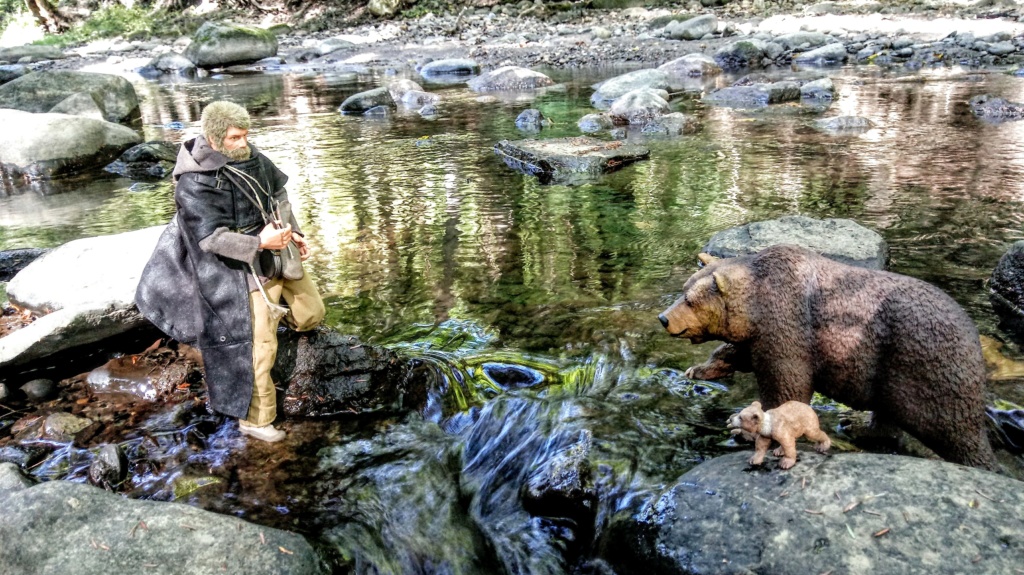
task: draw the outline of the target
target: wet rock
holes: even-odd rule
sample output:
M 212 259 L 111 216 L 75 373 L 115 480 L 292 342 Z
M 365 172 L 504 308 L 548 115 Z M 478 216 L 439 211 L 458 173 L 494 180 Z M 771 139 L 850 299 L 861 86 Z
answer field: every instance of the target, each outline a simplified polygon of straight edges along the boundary
M 668 113 L 671 110 L 667 101 L 668 93 L 663 90 L 655 90 L 644 88 L 630 91 L 616 99 L 609 108 L 608 114 L 616 124 L 644 125 L 653 119 Z
M 697 118 L 678 112 L 664 115 L 653 119 L 642 126 L 641 133 L 651 135 L 656 135 L 672 137 L 695 133 L 700 130 L 700 124 Z
M 743 86 L 730 86 L 716 90 L 704 97 L 703 101 L 710 104 L 729 107 L 757 107 L 799 100 L 801 96 L 800 86 L 795 82 L 784 81 L 768 84 L 758 84 Z
M 77 346 L 95 342 L 147 324 L 134 306 L 134 295 L 142 272 L 165 226 L 155 226 L 131 232 L 76 240 L 54 249 L 22 270 L 7 286 L 7 297 L 18 306 L 44 315 L 29 325 L 0 338 L 0 366 L 17 365 Z M 111 258 L 110 253 L 118 253 L 118 258 Z
M 987 94 L 974 96 L 969 102 L 970 108 L 974 114 L 985 119 L 996 120 L 1016 120 L 1024 118 L 1024 104 L 1013 102 Z
M 875 126 L 869 119 L 855 116 L 840 116 L 836 117 L 826 118 L 815 121 L 815 126 L 823 130 L 839 134 L 846 133 L 861 133 L 871 129 Z
M 172 571 L 186 573 L 220 573 L 227 564 L 229 569 L 253 575 L 284 573 L 300 575 L 325 573 L 316 554 L 301 535 L 252 524 L 233 517 L 205 511 L 183 504 L 128 499 L 92 486 L 64 481 L 47 481 L 34 486 L 0 494 L 0 502 L 5 510 L 4 520 L 0 525 L 0 562 L 8 574 L 19 575 L 47 571 L 67 573 L 109 573 L 112 567 L 141 572 L 151 569 L 148 565 L 174 566 Z
M 615 520 L 603 538 L 602 554 L 617 570 L 639 565 L 657 565 L 661 574 L 720 574 L 745 572 L 817 575 L 843 565 L 871 565 L 866 569 L 880 573 L 999 573 L 1012 571 L 1020 560 L 1019 542 L 1024 540 L 1024 528 L 1018 519 L 1024 511 L 1024 491 L 1018 481 L 992 473 L 938 461 L 888 455 L 850 453 L 827 456 L 801 450 L 796 467 L 784 473 L 771 464 L 765 469 L 752 469 L 746 464 L 750 452 L 734 453 L 705 462 L 680 477 L 675 484 L 630 517 Z M 977 494 L 996 494 L 997 504 Z
M 748 68 L 763 68 L 763 60 L 766 56 L 767 43 L 759 39 L 749 38 L 723 46 L 715 52 L 714 59 L 723 70 L 732 71 Z
M 1024 336 L 1024 240 L 1013 243 L 1001 257 L 993 271 L 989 285 L 992 303 L 995 310 L 1003 320 L 1002 325 L 1010 331 L 1019 337 Z
M 573 516 L 586 515 L 589 509 L 592 513 L 597 494 L 592 476 L 593 472 L 589 459 L 593 444 L 593 436 L 591 430 L 581 430 L 575 440 L 561 441 L 566 445 L 552 454 L 533 470 L 527 481 L 524 502 L 526 509 L 551 511 L 557 509 L 566 515 Z
M 429 80 L 435 80 L 442 79 L 446 77 L 462 77 L 475 75 L 480 73 L 480 67 L 474 60 L 468 59 L 443 59 L 430 62 L 422 66 L 419 71 L 423 78 Z
M 991 54 L 998 56 L 1005 56 L 1013 53 L 1017 51 L 1017 47 L 1012 42 L 1007 41 L 1001 42 L 990 44 L 986 47 L 986 51 Z
M 33 482 L 22 474 L 17 464 L 0 459 L 0 499 L 11 493 L 26 489 L 32 486 Z
M 58 412 L 48 415 L 43 423 L 41 437 L 62 442 L 69 442 L 74 439 L 75 435 L 93 423 L 90 419 L 76 416 L 69 413 Z
M 642 146 L 602 141 L 587 137 L 542 140 L 499 141 L 495 146 L 495 151 L 511 169 L 537 176 L 542 184 L 557 183 L 578 183 L 592 180 L 607 172 L 613 171 L 629 164 L 649 157 L 650 151 Z
M 529 69 L 516 66 L 504 66 L 476 77 L 468 82 L 469 88 L 476 92 L 525 90 L 532 90 L 554 85 L 554 81 L 546 75 Z
M 594 85 L 595 90 L 590 99 L 591 104 L 600 109 L 608 109 L 613 102 L 625 94 L 632 91 L 646 88 L 654 90 L 668 90 L 670 86 L 668 72 L 652 69 L 643 69 L 623 74 Z
M 888 264 L 889 256 L 888 244 L 879 234 L 848 219 L 814 219 L 803 216 L 785 216 L 778 219 L 751 223 L 721 231 L 713 235 L 701 251 L 719 257 L 734 257 L 756 253 L 772 245 L 787 243 L 804 247 L 836 261 L 869 269 L 884 270 Z
M 538 131 L 543 127 L 550 124 L 550 120 L 544 117 L 540 110 L 534 109 L 527 109 L 520 113 L 515 120 L 515 124 L 518 129 L 525 131 Z
M 158 348 L 135 355 L 128 355 L 112 359 L 105 364 L 89 372 L 86 376 L 86 384 L 92 394 L 111 394 L 150 402 L 159 401 L 166 403 L 173 401 L 180 386 L 186 386 L 185 392 L 178 399 L 188 398 L 187 389 L 188 383 L 200 381 L 202 377 L 200 358 L 193 357 L 189 352 L 182 353 L 166 348 Z
M 396 102 L 402 101 L 404 96 L 409 92 L 425 93 L 423 87 L 416 82 L 406 79 L 401 79 L 388 83 L 386 87 L 392 99 Z
M 400 100 L 403 106 L 407 108 L 417 109 L 421 109 L 428 105 L 432 106 L 440 102 L 440 96 L 436 94 L 428 92 L 412 90 L 404 94 Z
M 79 116 L 101 120 L 105 120 L 105 113 L 100 102 L 91 94 L 87 93 L 77 93 L 69 96 L 60 102 L 51 109 L 48 113 L 55 113 Z
M 212 22 L 208 21 L 198 28 L 190 43 L 182 55 L 198 67 L 205 68 L 251 63 L 269 57 L 277 55 L 278 43 L 276 36 L 272 33 L 260 28 L 228 22 Z
M 1006 448 L 1017 453 L 1024 451 L 1024 410 L 1020 409 L 998 409 L 991 407 L 986 407 L 986 413 L 994 425 L 1003 444 Z
M 273 370 L 274 380 L 286 383 L 283 410 L 288 416 L 323 417 L 335 415 L 401 411 L 417 404 L 425 390 L 410 388 L 409 364 L 387 348 L 364 345 L 355 338 L 327 330 L 321 330 L 310 334 L 300 334 L 290 331 L 280 335 L 277 361 Z
M 610 129 L 614 127 L 614 123 L 611 117 L 604 112 L 599 114 L 587 114 L 578 121 L 578 126 L 581 131 L 587 133 L 594 133 Z
M 166 74 L 170 74 L 188 77 L 195 76 L 197 67 L 191 60 L 179 54 L 173 52 L 169 52 L 156 57 L 145 66 L 139 70 L 140 75 L 147 77 L 155 77 Z
M 665 35 L 671 39 L 680 40 L 696 40 L 700 39 L 706 35 L 716 32 L 718 27 L 718 20 L 714 14 L 706 14 L 683 21 L 674 21 L 668 24 L 665 28 Z
M 799 54 L 793 55 L 793 61 L 798 63 L 820 65 L 830 65 L 841 64 L 845 62 L 847 58 L 847 54 L 845 46 L 841 43 L 833 43 L 810 51 Z
M 369 110 L 378 106 L 395 107 L 395 103 L 389 91 L 386 87 L 382 87 L 355 94 L 349 97 L 340 105 L 339 110 L 342 114 L 364 114 Z
M 315 48 L 318 58 L 341 50 L 345 50 L 355 48 L 356 44 L 341 38 L 328 38 L 316 44 Z
M 35 248 L 23 248 L 0 251 L 0 282 L 4 282 L 8 281 L 33 261 L 50 251 L 49 249 Z
M 88 471 L 88 477 L 91 484 L 109 490 L 113 490 L 124 482 L 128 473 L 128 460 L 122 449 L 117 444 L 106 444 L 100 450 L 91 464 Z
M 130 123 L 139 117 L 139 102 L 134 87 L 123 77 L 107 74 L 58 70 L 34 72 L 21 77 L 0 86 L 0 107 L 36 113 L 47 112 L 70 96 L 79 93 L 88 93 L 99 103 L 107 121 L 117 123 Z
M 363 116 L 369 117 L 384 118 L 389 117 L 392 113 L 393 108 L 388 106 L 382 105 L 378 105 L 380 106 L 375 106 L 363 112 Z
M 118 156 L 121 152 L 142 140 L 138 133 L 125 126 L 97 119 L 62 114 L 32 113 L 11 109 L 0 109 L 0 124 L 6 128 L 0 135 L 0 164 L 9 173 L 34 178 L 56 179 L 102 167 Z
M 800 86 L 800 95 L 802 99 L 829 100 L 835 98 L 835 87 L 833 81 L 829 78 L 824 78 L 814 81 L 808 82 Z
M 30 71 L 28 67 L 23 65 L 0 65 L 0 84 L 4 84 L 29 73 Z
M 487 378 L 496 385 L 503 389 L 518 389 L 534 387 L 544 382 L 544 375 L 540 372 L 523 366 L 501 363 L 488 362 L 482 365 L 481 369 Z
M 684 56 L 661 65 L 656 69 L 666 72 L 672 77 L 677 78 L 713 76 L 722 73 L 722 68 L 710 57 L 704 54 L 696 53 Z
M 30 381 L 21 386 L 20 390 L 30 402 L 37 403 L 45 402 L 55 397 L 57 390 L 56 384 L 52 380 L 43 378 Z
M 114 162 L 106 166 L 103 170 L 136 180 L 153 179 L 161 179 L 170 175 L 173 170 L 180 144 L 176 144 L 168 141 L 151 141 L 131 147 L 127 150 Z
M 438 110 L 435 104 L 427 104 L 418 110 L 419 115 L 424 118 L 435 118 L 438 114 Z
M 0 448 L 0 464 L 7 463 L 13 464 L 19 467 L 24 468 L 30 464 L 30 455 L 25 451 L 17 447 L 11 446 L 8 446 Z M 3 491 L 2 487 L 0 487 L 0 491 Z

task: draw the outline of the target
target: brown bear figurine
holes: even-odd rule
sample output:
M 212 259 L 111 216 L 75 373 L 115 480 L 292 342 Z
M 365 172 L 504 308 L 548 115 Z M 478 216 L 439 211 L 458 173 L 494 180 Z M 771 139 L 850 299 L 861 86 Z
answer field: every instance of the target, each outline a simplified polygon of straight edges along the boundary
M 844 265 L 797 246 L 775 245 L 753 255 L 717 260 L 702 253 L 705 266 L 687 280 L 681 297 L 658 317 L 670 334 L 697 343 L 709 340 L 725 341 L 705 363 L 687 369 L 687 377 L 716 380 L 737 370 L 755 372 L 761 402 L 770 409 L 792 400 L 809 403 L 815 390 L 854 408 L 873 411 L 876 424 L 896 424 L 947 460 L 994 470 L 994 457 L 987 439 L 984 413 L 985 367 L 976 326 L 954 300 L 935 287 L 907 276 Z
M 829 437 L 821 430 L 817 415 L 809 405 L 796 401 L 788 401 L 776 408 L 763 411 L 760 402 L 755 402 L 730 418 L 728 424 L 734 433 L 745 432 L 755 438 L 755 455 L 748 461 L 752 465 L 760 465 L 773 439 L 781 445 L 774 454 L 783 456 L 778 466 L 784 470 L 793 467 L 796 461 L 796 440 L 805 437 L 816 443 L 815 450 L 823 454 L 832 446 Z

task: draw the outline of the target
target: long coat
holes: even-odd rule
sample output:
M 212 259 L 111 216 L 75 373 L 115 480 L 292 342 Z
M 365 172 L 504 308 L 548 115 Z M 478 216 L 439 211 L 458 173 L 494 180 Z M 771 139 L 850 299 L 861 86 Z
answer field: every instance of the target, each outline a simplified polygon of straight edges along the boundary
M 235 183 L 222 168 L 228 164 L 258 179 L 266 191 L 282 198 L 287 177 L 254 148 L 250 160 L 235 163 L 211 148 L 201 136 L 182 145 L 175 169 L 175 198 L 177 213 L 161 236 L 140 280 L 134 300 L 144 316 L 165 333 L 178 340 L 197 346 L 202 352 L 210 405 L 215 411 L 238 418 L 246 418 L 253 390 L 253 352 L 248 275 L 259 244 L 258 233 L 265 224 L 261 212 Z

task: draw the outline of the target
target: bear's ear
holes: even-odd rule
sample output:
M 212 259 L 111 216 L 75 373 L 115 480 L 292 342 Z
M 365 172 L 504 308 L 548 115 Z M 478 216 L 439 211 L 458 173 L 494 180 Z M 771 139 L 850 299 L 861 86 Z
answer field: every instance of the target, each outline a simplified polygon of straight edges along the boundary
M 728 293 L 729 283 L 727 278 L 721 273 L 717 272 L 712 274 L 715 284 L 715 286 L 722 295 L 726 295 Z
M 707 265 L 717 260 L 718 258 L 707 253 L 698 253 L 698 259 L 702 265 Z
M 751 405 L 751 407 L 756 409 L 761 410 L 762 408 L 762 404 L 758 401 L 754 401 Z

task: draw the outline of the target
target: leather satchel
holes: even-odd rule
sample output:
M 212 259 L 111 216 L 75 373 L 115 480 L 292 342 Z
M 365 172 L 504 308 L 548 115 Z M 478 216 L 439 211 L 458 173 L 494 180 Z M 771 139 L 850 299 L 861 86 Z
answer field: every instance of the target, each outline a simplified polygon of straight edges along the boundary
M 272 279 L 281 278 L 289 280 L 298 280 L 303 278 L 304 274 L 299 248 L 293 239 L 283 250 L 262 250 L 259 256 L 260 269 L 264 276 Z M 283 227 L 283 221 L 292 221 L 290 203 L 286 200 L 278 203 L 278 217 L 274 222 L 275 227 L 279 228 Z

